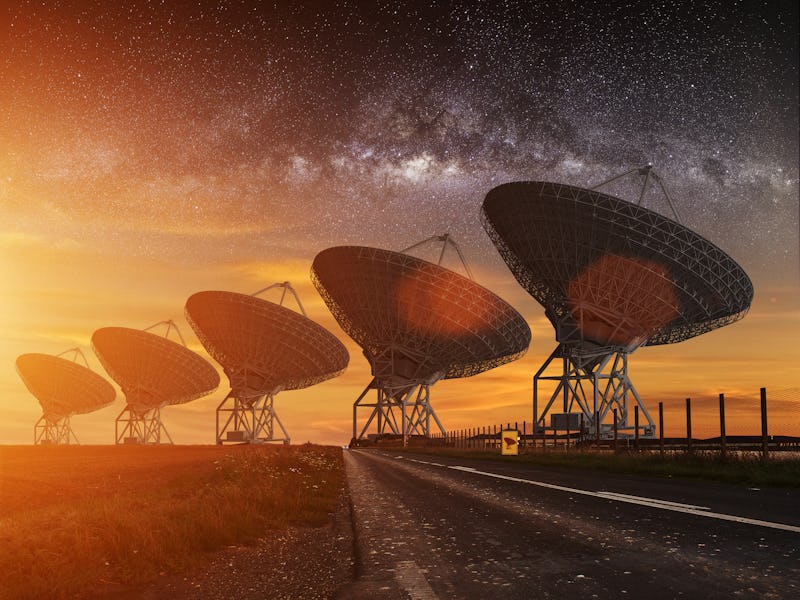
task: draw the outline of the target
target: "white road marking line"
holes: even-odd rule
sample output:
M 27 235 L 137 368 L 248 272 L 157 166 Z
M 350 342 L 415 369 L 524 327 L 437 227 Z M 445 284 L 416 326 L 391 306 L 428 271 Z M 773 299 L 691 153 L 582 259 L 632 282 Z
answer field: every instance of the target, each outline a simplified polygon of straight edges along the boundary
M 395 457 L 395 458 L 428 465 L 442 467 L 447 466 L 440 463 L 427 461 L 410 458 L 399 456 Z
M 528 484 L 569 493 L 577 494 L 640 505 L 656 508 L 722 520 L 759 526 L 798 533 L 800 533 L 800 526 L 796 526 L 727 514 L 712 512 L 707 507 L 695 507 L 678 503 L 671 503 L 666 501 L 600 491 L 593 491 L 567 487 L 534 480 L 530 480 L 477 470 L 471 467 L 455 466 L 449 466 L 448 468 L 505 480 Z
M 598 494 L 604 497 L 612 499 L 624 499 L 638 502 L 645 500 L 649 503 L 664 504 L 662 505 L 691 509 L 708 511 L 711 508 L 702 506 L 673 502 L 655 498 L 634 496 L 620 493 L 599 491 Z
M 413 561 L 402 561 L 396 564 L 395 574 L 395 578 L 406 593 L 407 592 L 412 600 L 437 600 L 438 598 L 430 586 L 423 572 L 417 564 Z

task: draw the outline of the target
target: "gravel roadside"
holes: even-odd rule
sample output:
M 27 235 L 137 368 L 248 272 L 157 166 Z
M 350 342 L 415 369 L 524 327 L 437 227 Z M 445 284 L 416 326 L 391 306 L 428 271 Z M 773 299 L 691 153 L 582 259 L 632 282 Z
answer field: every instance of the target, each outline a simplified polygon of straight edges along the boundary
M 354 545 L 350 498 L 346 490 L 329 525 L 320 528 L 292 527 L 266 536 L 251 546 L 230 547 L 216 554 L 208 566 L 196 571 L 167 577 L 137 589 L 109 589 L 96 600 L 162 600 L 166 598 L 177 600 L 265 600 L 282 600 L 287 599 L 319 600 L 335 598 L 338 590 L 353 581 L 355 574 Z

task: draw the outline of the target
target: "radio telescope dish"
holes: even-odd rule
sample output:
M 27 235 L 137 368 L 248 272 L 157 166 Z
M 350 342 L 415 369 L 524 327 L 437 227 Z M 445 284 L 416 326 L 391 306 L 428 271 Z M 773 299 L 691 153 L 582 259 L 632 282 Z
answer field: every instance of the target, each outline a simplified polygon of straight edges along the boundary
M 71 440 L 78 442 L 70 426 L 70 417 L 75 414 L 86 414 L 110 405 L 114 401 L 116 393 L 111 384 L 101 376 L 90 369 L 85 357 L 79 348 L 74 348 L 57 355 L 33 353 L 20 355 L 16 361 L 17 371 L 26 387 L 38 400 L 42 408 L 43 414 L 34 426 L 34 444 L 69 444 Z M 69 351 L 74 353 L 73 360 L 60 358 Z M 82 358 L 85 366 L 77 363 L 78 355 Z
M 467 377 L 515 360 L 527 350 L 531 337 L 530 329 L 521 315 L 502 299 L 468 278 L 440 265 L 448 243 L 458 248 L 448 235 L 430 238 L 444 243 L 438 265 L 404 253 L 369 247 L 343 246 L 326 249 L 317 255 L 312 266 L 312 281 L 340 325 L 361 347 L 371 366 L 373 379 L 354 404 L 353 439 L 362 439 L 373 421 L 377 419 L 378 434 L 402 435 L 405 444 L 409 435 L 430 435 L 431 418 L 444 435 L 447 435 L 429 402 L 429 387 L 441 379 Z M 364 427 L 358 433 L 356 415 L 359 406 L 373 409 Z M 378 399 L 374 405 L 362 402 L 371 388 L 377 390 Z M 400 412 L 400 425 L 395 412 Z
M 186 403 L 213 392 L 219 386 L 219 375 L 210 363 L 183 345 L 167 338 L 173 328 L 183 343 L 183 339 L 173 321 L 163 321 L 143 330 L 120 327 L 109 327 L 98 329 L 92 336 L 92 345 L 101 363 L 109 374 L 120 386 L 125 395 L 127 404 L 116 420 L 116 443 L 162 444 L 161 433 L 172 444 L 171 438 L 160 418 L 160 409 L 166 406 Z M 163 324 L 168 326 L 164 337 L 150 333 L 150 329 Z
M 307 317 L 299 298 L 289 281 L 272 285 L 252 295 L 223 291 L 202 291 L 189 296 L 185 309 L 187 319 L 205 348 L 223 368 L 230 381 L 231 390 L 217 409 L 217 442 L 258 443 L 277 441 L 290 442 L 289 437 L 274 409 L 274 398 L 280 391 L 306 388 L 337 376 L 345 370 L 349 360 L 346 348 L 333 334 Z M 256 296 L 271 289 L 282 289 L 280 303 L 275 303 Z M 299 313 L 283 305 L 288 291 L 293 295 L 300 309 Z M 276 424 L 284 437 L 275 435 Z
M 640 346 L 679 342 L 737 321 L 747 313 L 753 296 L 753 285 L 742 268 L 718 247 L 686 227 L 644 207 L 598 191 L 550 182 L 513 182 L 496 187 L 488 193 L 483 203 L 482 218 L 484 227 L 518 282 L 545 308 L 545 314 L 554 327 L 558 346 L 534 378 L 534 418 L 536 430 L 544 429 L 544 417 L 558 397 L 563 396 L 565 413 L 578 405 L 593 433 L 615 407 L 620 412 L 620 429 L 634 429 L 628 422 L 627 396 L 632 395 L 647 419 L 643 434 L 652 436 L 656 428 L 627 375 L 627 356 Z M 537 415 L 539 378 L 560 382 L 541 415 Z M 628 172 L 656 180 L 673 207 L 663 182 L 647 167 Z M 553 377 L 543 377 L 544 371 L 554 359 L 562 359 L 563 373 Z M 591 384 L 591 398 L 584 394 L 581 380 Z

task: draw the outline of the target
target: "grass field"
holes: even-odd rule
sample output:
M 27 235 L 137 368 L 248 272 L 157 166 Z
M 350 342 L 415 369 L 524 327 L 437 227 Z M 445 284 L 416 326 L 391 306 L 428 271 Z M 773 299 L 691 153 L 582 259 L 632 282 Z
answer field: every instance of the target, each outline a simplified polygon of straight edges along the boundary
M 515 456 L 500 456 L 499 450 L 463 449 L 440 447 L 419 447 L 404 449 L 391 447 L 391 451 L 406 451 L 414 453 L 437 454 L 455 457 L 468 457 L 501 461 L 523 462 L 543 466 L 577 468 L 651 476 L 691 478 L 750 486 L 800 488 L 800 459 L 786 457 L 764 461 L 754 454 L 732 455 L 722 458 L 718 453 L 672 454 L 662 458 L 656 453 L 618 453 L 583 451 L 530 452 Z
M 166 573 L 174 573 L 203 563 L 211 553 L 228 545 L 252 542 L 272 529 L 295 525 L 319 526 L 328 522 L 340 499 L 345 480 L 340 448 L 309 446 L 100 446 L 22 447 L 0 446 L 0 599 L 80 597 L 102 592 L 112 585 L 136 585 Z

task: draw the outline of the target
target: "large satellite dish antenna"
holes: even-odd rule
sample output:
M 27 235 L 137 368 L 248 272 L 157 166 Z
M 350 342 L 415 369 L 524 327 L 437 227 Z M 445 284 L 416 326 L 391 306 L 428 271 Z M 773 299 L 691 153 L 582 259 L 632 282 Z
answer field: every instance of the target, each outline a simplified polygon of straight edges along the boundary
M 643 435 L 654 436 L 655 426 L 628 375 L 627 356 L 640 346 L 679 342 L 732 323 L 747 314 L 753 295 L 753 285 L 741 267 L 718 247 L 681 224 L 644 207 L 598 191 L 550 182 L 513 182 L 496 187 L 487 194 L 483 204 L 482 223 L 518 282 L 542 305 L 555 330 L 558 346 L 534 376 L 534 422 L 537 433 L 545 428 L 545 417 L 559 398 L 565 413 L 584 416 L 584 428 L 610 437 L 612 424 L 606 423 L 614 409 L 618 411 L 619 429 L 633 431 L 627 404 L 631 397 L 644 413 Z M 559 382 L 540 415 L 538 409 L 540 380 Z M 649 166 L 620 175 L 638 174 L 645 179 L 639 201 L 649 180 L 656 179 L 678 218 L 666 189 Z M 550 364 L 557 365 L 558 375 L 544 375 Z M 552 415 L 552 427 L 568 417 Z
M 213 392 L 219 385 L 219 375 L 212 365 L 200 356 L 187 348 L 182 335 L 172 320 L 157 323 L 143 330 L 115 327 L 99 328 L 92 336 L 92 346 L 101 363 L 109 374 L 120 386 L 126 398 L 126 406 L 115 420 L 116 444 L 156 444 L 173 442 L 161 419 L 160 410 L 164 406 L 186 403 Z M 162 325 L 167 325 L 163 337 L 149 331 Z M 176 332 L 181 344 L 167 338 L 172 331 Z
M 279 391 L 306 388 L 341 374 L 348 364 L 349 356 L 345 347 L 332 333 L 308 318 L 298 296 L 289 281 L 271 285 L 251 295 L 222 291 L 206 291 L 195 293 L 187 300 L 185 310 L 187 319 L 206 349 L 222 366 L 230 381 L 231 390 L 217 409 L 216 444 L 237 443 L 291 442 L 289 436 L 275 411 L 274 400 Z M 272 289 L 281 290 L 280 300 L 277 304 L 257 296 Z M 283 305 L 288 293 L 293 296 L 299 308 L 299 313 Z
M 56 355 L 33 353 L 20 355 L 16 361 L 17 371 L 26 387 L 38 400 L 42 408 L 43 414 L 34 426 L 34 445 L 79 443 L 70 425 L 70 417 L 75 414 L 86 414 L 110 405 L 114 401 L 116 393 L 112 385 L 104 378 L 90 369 L 85 356 L 79 348 L 73 348 Z M 69 353 L 73 353 L 72 359 L 60 358 Z M 83 360 L 83 365 L 78 363 L 78 356 Z
M 353 440 L 362 440 L 374 421 L 379 435 L 390 434 L 402 436 L 404 445 L 411 435 L 430 436 L 432 420 L 442 434 L 447 435 L 430 403 L 429 387 L 440 379 L 468 377 L 516 359 L 527 350 L 531 337 L 530 329 L 521 315 L 502 299 L 470 279 L 442 266 L 407 254 L 419 244 L 400 252 L 368 247 L 343 246 L 326 249 L 315 257 L 312 267 L 312 281 L 340 325 L 361 347 L 371 367 L 373 378 L 353 405 Z M 442 242 L 441 263 L 447 246 L 458 247 L 448 235 L 431 237 L 423 243 Z M 358 430 L 358 411 L 361 407 L 369 409 L 369 415 L 362 428 Z M 370 390 L 377 390 L 377 399 L 373 404 L 365 400 Z

